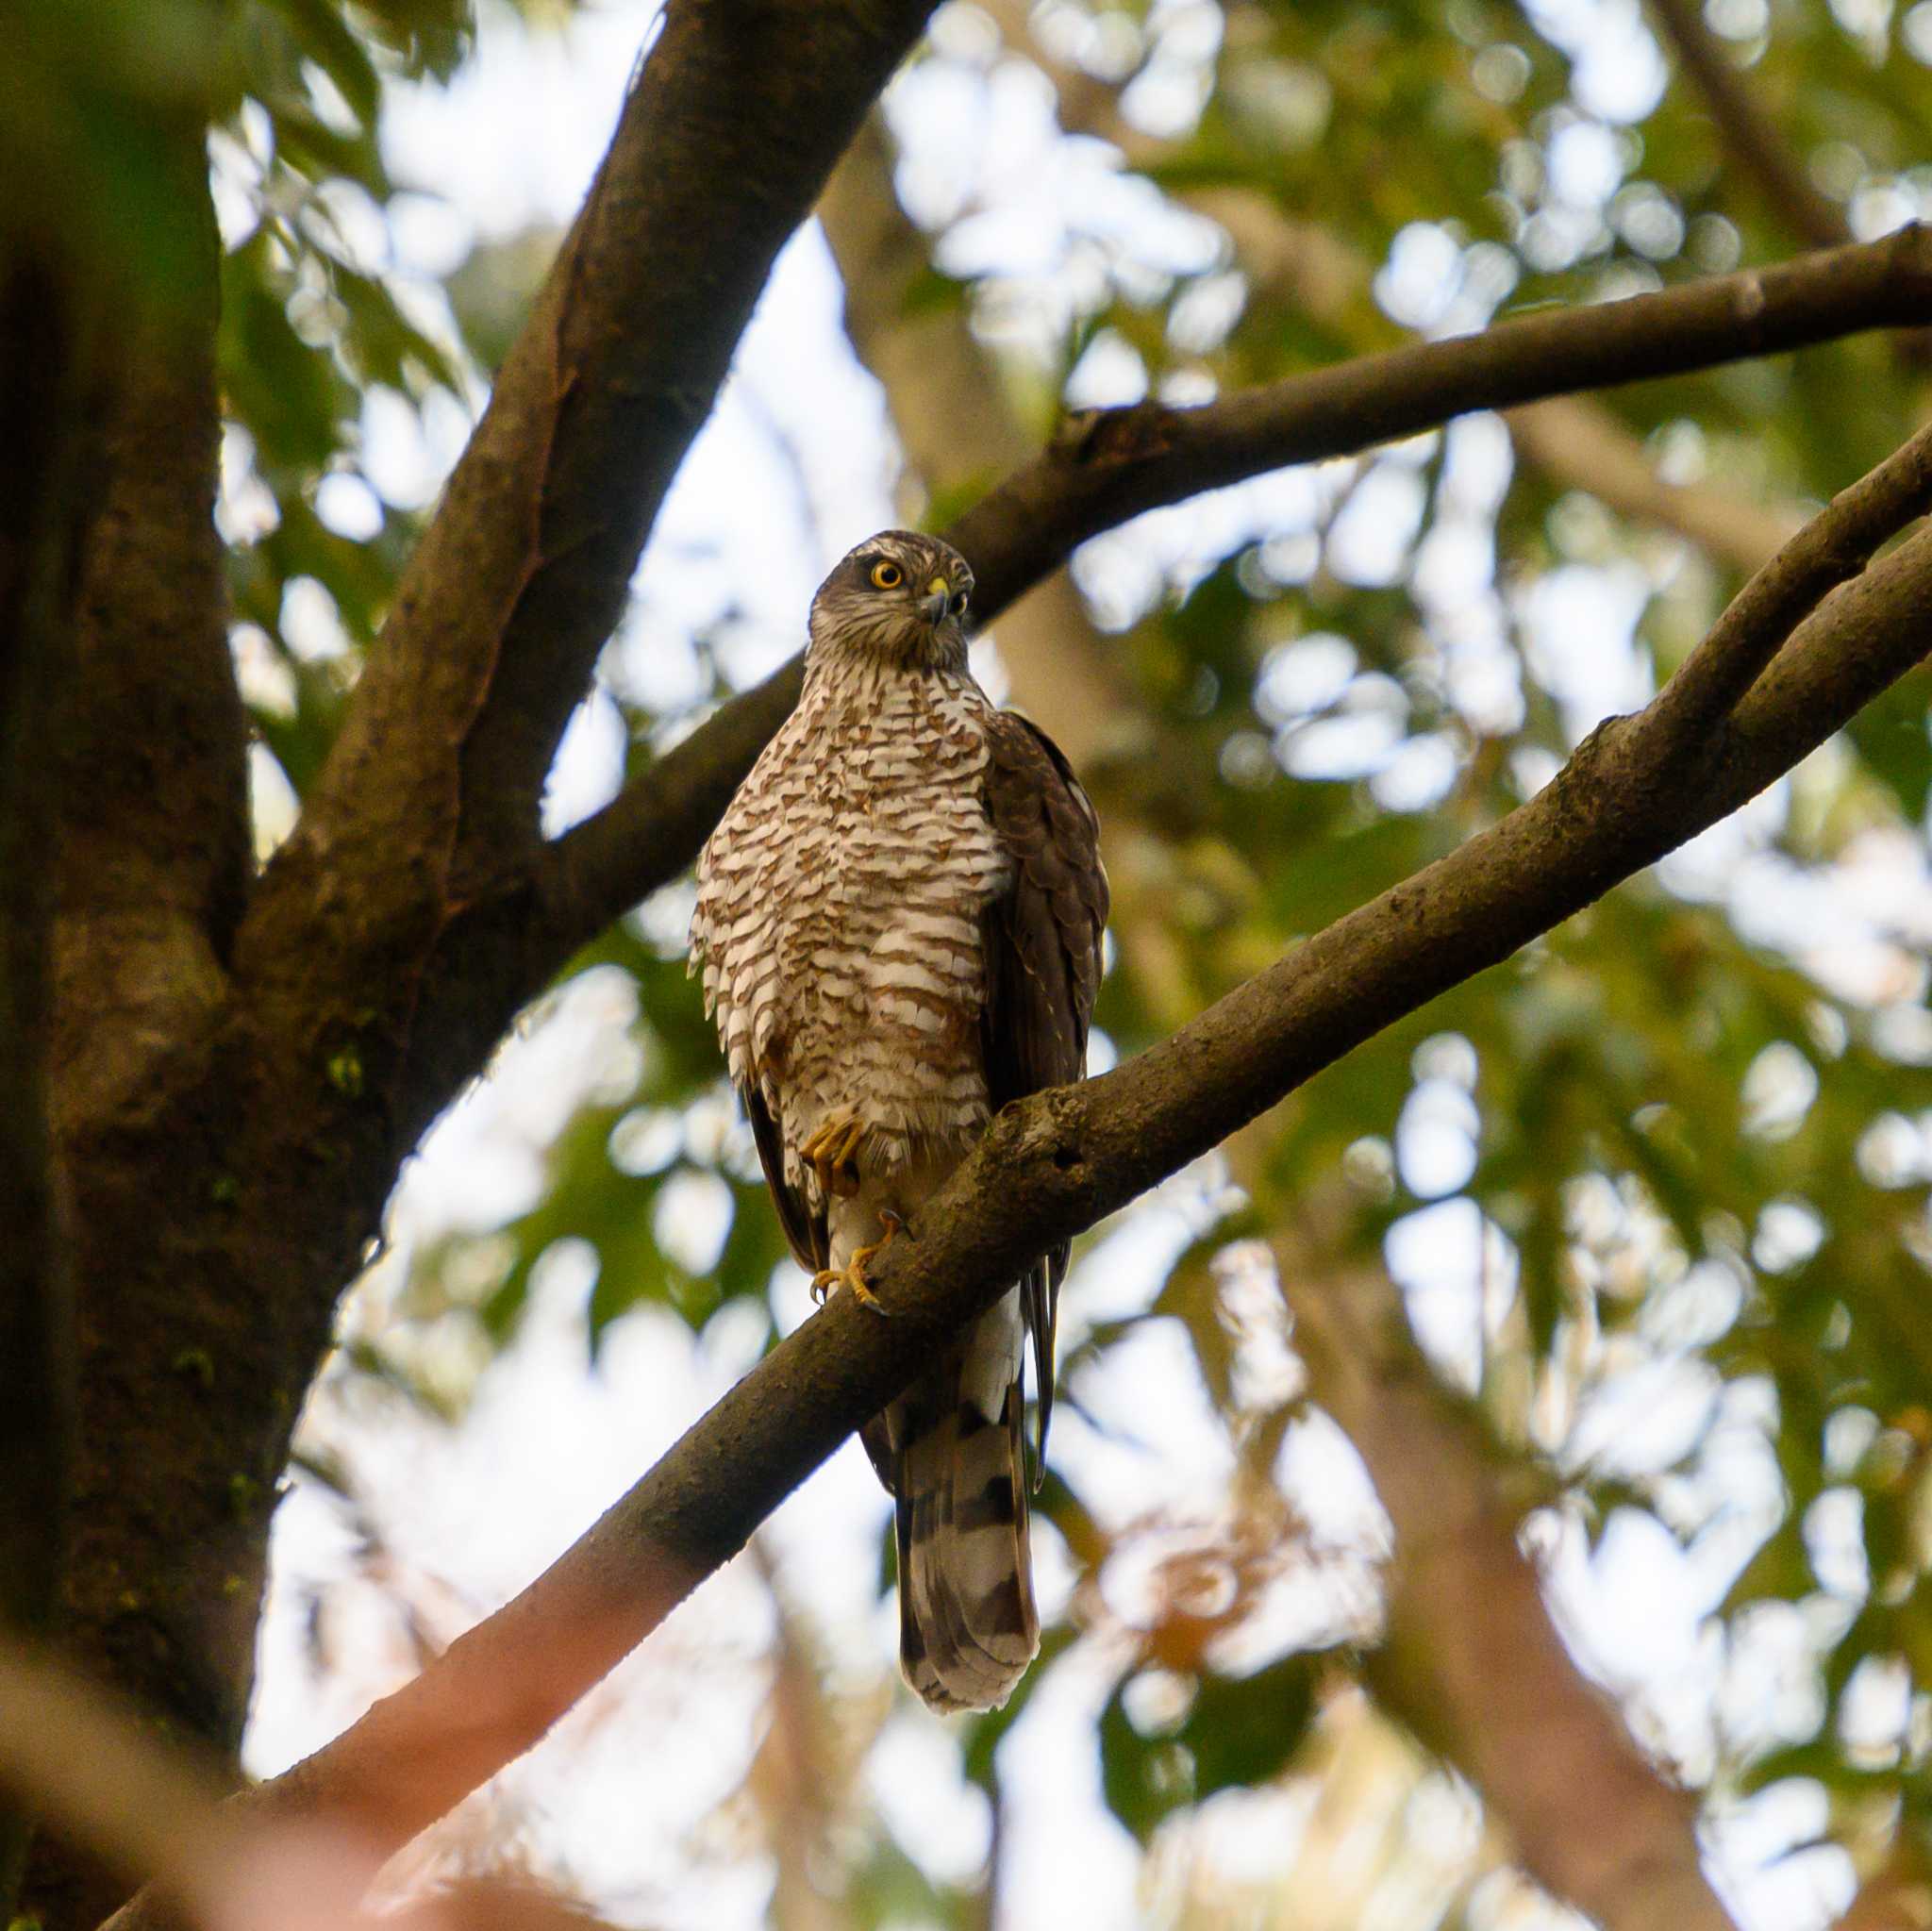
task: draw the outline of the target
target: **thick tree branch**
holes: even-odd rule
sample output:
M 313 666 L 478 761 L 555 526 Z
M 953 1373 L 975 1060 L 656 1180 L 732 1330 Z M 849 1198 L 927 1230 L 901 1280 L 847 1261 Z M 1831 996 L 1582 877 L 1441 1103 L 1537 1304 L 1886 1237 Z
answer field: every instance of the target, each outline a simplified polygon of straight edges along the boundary
M 1919 660 L 1932 637 L 1932 531 L 1922 531 L 1830 598 L 1800 627 L 1690 767 L 1661 769 L 1641 718 L 1613 721 L 1586 741 L 1557 779 L 1498 824 L 1307 941 L 1163 1042 L 1100 1078 L 1008 1107 L 912 1228 L 876 1265 L 884 1319 L 842 1295 L 779 1345 L 541 1578 L 320 1753 L 242 1801 L 267 1815 L 341 1810 L 382 1843 L 400 1844 L 532 1742 L 703 1578 L 735 1553 L 770 1510 L 1045 1245 L 1079 1232 L 1201 1154 L 1393 1020 L 1496 962 L 1763 789 Z M 155 1922 L 139 1905 L 115 1919 L 121 1929 Z M 1841 498 L 1819 519 L 1829 527 L 1846 519 Z
M 1516 1541 L 1525 1499 L 1476 1413 L 1438 1385 L 1408 1336 L 1398 1298 L 1381 1273 L 1324 1270 L 1311 1280 L 1292 1245 L 1277 1256 L 1312 1393 L 1358 1449 L 1396 1532 L 1384 1640 L 1366 1666 L 1377 1699 L 1440 1755 L 1462 1769 L 1512 1836 L 1516 1857 L 1541 1883 L 1611 1931 L 1647 1931 L 1663 1923 L 1694 1931 L 1725 1931 L 1731 1923 L 1700 1869 L 1694 1797 L 1666 1783 L 1642 1757 L 1619 1716 L 1580 1676 L 1553 1627 L 1532 1567 Z
M 491 877 L 535 840 L 540 790 L 563 726 L 616 620 L 658 503 L 710 405 L 777 251 L 802 219 L 866 108 L 919 34 L 933 0 L 732 0 L 717 6 L 673 0 L 624 110 L 611 147 L 408 571 L 353 711 L 297 833 L 287 870 L 356 840 L 369 851 L 418 850 L 474 877 Z M 400 918 L 422 909 L 423 881 L 410 867 L 369 864 L 372 886 L 396 895 Z
M 128 119 L 125 152 L 144 165 L 148 219 L 104 256 L 68 254 L 87 314 L 100 318 L 75 370 L 68 424 L 87 438 L 75 483 L 73 570 L 60 607 L 57 681 L 40 690 L 33 861 L 48 866 L 52 925 L 43 1051 L 54 1196 L 64 1207 L 77 1362 L 61 1605 L 67 1640 L 93 1669 L 219 1735 L 240 1718 L 253 1631 L 231 1630 L 229 1700 L 207 1691 L 207 1603 L 219 1588 L 234 1510 L 222 1490 L 245 1457 L 228 1429 L 246 1425 L 245 1402 L 216 1413 L 178 1366 L 208 1289 L 179 1181 L 192 1144 L 221 1140 L 214 1106 L 145 1139 L 168 1086 L 204 1058 L 227 1006 L 226 959 L 252 865 L 245 778 L 246 723 L 229 662 L 223 552 L 213 523 L 218 410 L 213 363 L 219 255 L 202 120 L 192 101 L 174 93 Z M 65 1847 L 42 1838 L 27 1873 L 26 1906 L 54 1924 L 98 1913 L 112 1897 Z M 183 1475 L 200 1453 L 215 1465 L 205 1484 Z M 23 884 L 8 854 L 8 890 Z
M 300 826 L 252 891 L 231 948 L 177 957 L 133 986 L 174 1002 L 155 1022 L 88 1030 L 89 1001 L 68 1001 L 79 1059 L 68 1087 L 100 1134 L 87 1144 L 86 1277 L 110 1283 L 133 1319 L 98 1322 L 97 1415 L 83 1430 L 79 1493 L 100 1531 L 76 1556 L 92 1647 L 184 1727 L 232 1744 L 244 1710 L 269 1519 L 300 1399 L 404 1155 L 487 1055 L 541 975 L 526 956 L 537 793 L 558 726 L 579 697 L 625 591 L 656 504 L 712 397 L 742 320 L 863 108 L 919 30 L 930 0 L 673 0 L 591 193 L 422 545 Z M 163 442 L 158 421 L 142 474 L 170 494 L 148 526 L 193 517 L 211 544 L 199 429 Z M 218 574 L 187 574 L 179 596 L 222 653 Z M 141 841 L 99 840 L 94 872 L 110 885 L 143 861 Z M 164 774 L 193 765 L 168 714 L 150 704 L 137 716 L 167 751 Z M 138 792 L 144 752 L 105 740 L 100 769 Z M 95 971 L 133 974 L 145 930 L 93 955 Z M 150 638 L 146 662 L 164 682 L 179 646 Z M 157 1173 L 170 1196 L 167 1241 L 152 1240 Z M 157 1048 L 145 1079 L 125 1077 L 129 1040 Z M 155 848 L 190 837 L 187 812 L 167 813 Z M 127 609 L 173 608 L 159 593 Z M 81 1922 L 71 1898 L 52 1917 Z
M 658 504 L 710 403 L 777 249 L 801 220 L 864 109 L 920 30 L 931 1 L 673 0 L 621 118 L 611 147 L 409 568 L 341 735 L 295 829 L 262 878 L 236 949 L 251 1051 L 264 1057 L 265 1129 L 299 1174 L 320 1142 L 337 1150 L 333 1170 L 265 1206 L 279 1229 L 308 1222 L 300 1307 L 290 1282 L 291 1354 L 323 1333 L 334 1293 L 374 1225 L 395 1166 L 548 973 L 526 949 L 540 789 L 557 740 L 616 617 Z M 695 783 L 675 797 L 678 809 L 716 812 L 727 792 L 685 760 Z
M 1434 426 L 1469 410 L 1696 369 L 1923 319 L 1932 311 L 1932 228 L 1914 225 L 1877 242 L 1803 258 L 1778 268 L 1700 281 L 1659 293 L 1502 322 L 1484 333 L 1369 357 L 1189 409 L 1146 405 L 1074 416 L 1053 446 L 1001 485 L 945 532 L 974 566 L 980 621 L 991 621 L 1090 536 L 1141 511 L 1278 467 L 1352 452 Z M 795 702 L 800 668 L 795 660 L 757 691 L 734 702 L 678 748 L 675 774 L 646 773 L 609 806 L 548 849 L 538 868 L 541 903 L 531 961 L 551 972 L 608 923 L 688 865 L 715 820 L 711 798 L 730 795 L 764 741 Z

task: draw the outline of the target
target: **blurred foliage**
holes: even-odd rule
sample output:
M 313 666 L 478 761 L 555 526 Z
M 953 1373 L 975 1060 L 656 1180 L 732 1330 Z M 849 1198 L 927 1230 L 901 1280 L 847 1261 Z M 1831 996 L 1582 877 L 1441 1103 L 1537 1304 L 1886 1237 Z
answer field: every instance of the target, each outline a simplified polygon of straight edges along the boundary
M 231 426 L 225 479 L 238 524 L 230 571 L 236 615 L 254 628 L 267 658 L 243 684 L 264 739 L 299 795 L 327 754 L 361 655 L 373 644 L 422 521 L 418 503 L 388 501 L 361 466 L 371 394 L 420 419 L 427 408 L 462 421 L 478 408 L 508 332 L 467 324 L 524 303 L 541 269 L 510 248 L 501 268 L 479 247 L 445 289 L 398 266 L 387 222 L 394 204 L 412 191 L 392 179 L 380 138 L 385 87 L 449 81 L 471 48 L 475 0 L 229 0 L 224 42 L 229 82 L 211 151 L 225 241 L 220 371 Z M 520 0 L 519 9 L 538 25 L 567 19 L 575 0 Z M 306 627 L 291 637 L 286 623 L 291 587 L 300 587 Z M 323 497 L 324 486 L 338 477 L 355 485 L 347 510 Z
M 1114 1813 L 1144 1843 L 1171 1812 L 1227 1789 L 1259 1787 L 1279 1774 L 1291 1760 L 1307 1734 L 1315 1707 L 1315 1662 L 1308 1655 L 1292 1654 L 1248 1678 L 1205 1675 L 1197 1681 L 1184 1717 L 1175 1724 L 1138 1724 L 1128 1712 L 1126 1683 L 1115 1691 L 1099 1722 L 1105 1796 Z
M 1469 1359 L 1429 1340 L 1445 1377 L 1473 1386 L 1499 1442 L 1546 1473 L 1592 1535 L 1620 1508 L 1644 1509 L 1688 1552 L 1736 1531 L 1721 1441 L 1745 1429 L 1775 1468 L 1774 1492 L 1713 1590 L 1713 1630 L 1739 1669 L 1772 1610 L 1804 1622 L 1800 1690 L 1741 1721 L 1714 1698 L 1676 1770 L 1724 1798 L 1787 1775 L 1824 1785 L 1838 1823 L 1876 1795 L 1924 1829 L 1932 1729 L 1932 1283 L 1927 688 L 1916 677 L 1880 700 L 1709 862 L 1646 877 L 1357 1052 L 1278 1108 L 1241 1156 L 1240 1202 L 1213 1188 L 1164 1292 L 1072 1338 L 1069 1410 L 1085 1416 L 1077 1372 L 1177 1322 L 1242 1473 L 1203 1509 L 1255 1521 L 1298 1396 L 1250 1406 L 1224 1272 L 1243 1243 L 1317 1200 L 1343 1202 L 1337 1263 L 1462 1202 L 1485 1229 Z M 1191 395 L 1259 382 L 1537 304 L 1599 299 L 1784 257 L 1796 245 L 1634 11 L 1412 0 L 1111 8 L 1052 0 L 1003 54 L 975 16 L 934 56 L 985 75 L 1006 58 L 1043 61 L 1073 125 L 1113 137 L 1174 208 L 1221 209 L 1236 237 L 1321 238 L 1280 270 L 1216 247 L 1191 266 L 1138 258 L 1131 234 L 1068 216 L 1046 375 L 1012 357 L 1011 391 L 1049 396 L 1103 343 L 1120 346 L 1152 391 Z M 1515 462 L 1487 419 L 1314 476 L 1300 524 L 1231 536 L 1211 554 L 1169 555 L 1152 524 L 1120 541 L 1159 559 L 1156 591 L 1116 619 L 1124 699 L 1150 745 L 1090 774 L 1117 847 L 1116 958 L 1099 1017 L 1113 1048 L 1133 1053 L 1302 938 L 1492 823 L 1545 779 L 1606 701 L 1563 629 L 1625 598 L 1636 628 L 1588 635 L 1641 682 L 1682 656 L 1738 584 L 1736 562 L 1600 504 L 1575 478 Z M 319 766 L 401 572 L 423 508 L 362 492 L 362 524 L 329 508 L 330 479 L 358 480 L 370 398 L 473 414 L 555 238 L 481 244 L 440 283 L 403 282 L 381 243 L 398 195 L 379 139 L 386 91 L 452 74 L 469 43 L 465 0 L 146 0 L 144 33 L 216 31 L 207 71 L 226 243 L 222 337 L 236 613 L 265 652 L 248 691 L 266 741 L 299 791 Z M 693 1327 L 769 1294 L 785 1251 L 678 948 L 679 907 L 667 902 L 610 933 L 572 970 L 618 972 L 636 989 L 636 1080 L 587 1101 L 550 1146 L 540 1199 L 498 1230 L 450 1235 L 416 1257 L 408 1308 L 425 1321 L 462 1311 L 491 1350 L 514 1332 L 537 1265 L 566 1242 L 593 1251 L 592 1340 L 631 1307 L 665 1305 Z M 1138 1840 L 1174 1836 L 1208 1796 L 1306 1773 L 1327 1682 L 1350 1670 L 1332 1630 L 1238 1670 L 1195 1655 L 1165 1718 L 1144 1719 L 1133 1686 L 1187 1610 L 1164 1597 L 1144 1628 L 1109 1605 L 1102 1575 L 1167 1519 L 1118 1521 L 1057 1469 L 1041 1498 L 1079 1581 L 1012 1707 L 961 1726 L 965 1775 L 997 1795 L 997 1742 L 1079 1639 L 1124 1658 L 1095 1734 L 1105 1799 Z M 1706 12 L 1795 158 L 1862 235 L 1932 208 L 1926 145 L 1932 0 L 1894 10 L 1803 0 L 1715 0 Z M 1598 399 L 1669 477 L 1762 506 L 1823 500 L 1885 455 L 1926 406 L 1924 368 L 1897 342 L 1871 338 Z M 38 3 L 28 43 L 70 132 L 138 208 L 139 158 L 85 97 L 100 72 L 144 74 L 128 9 Z M 882 1837 L 847 1862 L 854 1909 L 970 1920 L 975 1901 L 927 1882 Z M 639 762 L 727 690 L 733 612 L 692 638 L 693 693 L 661 711 L 625 701 Z M 912 315 L 974 314 L 990 339 L 1019 277 L 964 275 L 946 258 L 914 290 Z M 1644 1383 L 1705 1390 L 1704 1420 L 1667 1437 L 1641 1427 Z M 1872 1690 L 1878 1669 L 1905 1674 L 1890 1703 Z

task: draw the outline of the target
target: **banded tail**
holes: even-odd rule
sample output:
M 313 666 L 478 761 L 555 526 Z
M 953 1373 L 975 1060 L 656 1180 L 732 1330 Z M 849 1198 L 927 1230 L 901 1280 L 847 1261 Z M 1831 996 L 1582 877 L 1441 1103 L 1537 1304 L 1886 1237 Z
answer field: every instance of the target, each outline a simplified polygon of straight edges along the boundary
M 941 1711 L 977 1710 L 1003 1705 L 1039 1650 L 1039 1624 L 1030 1571 L 1021 1374 L 1022 1325 L 1017 1289 L 987 1313 L 943 1362 L 891 1406 L 885 1417 L 896 1506 L 903 1671 L 910 1684 L 929 1706 Z

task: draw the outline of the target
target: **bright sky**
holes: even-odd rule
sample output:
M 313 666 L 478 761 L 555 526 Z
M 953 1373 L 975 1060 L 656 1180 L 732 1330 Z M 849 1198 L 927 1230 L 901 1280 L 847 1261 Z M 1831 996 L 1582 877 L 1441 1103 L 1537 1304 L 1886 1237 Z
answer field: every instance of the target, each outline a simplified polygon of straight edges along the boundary
M 313 1748 L 418 1663 L 398 1594 L 439 1643 L 526 1582 L 758 1356 L 761 1318 L 734 1305 L 696 1338 L 665 1312 L 623 1319 L 585 1373 L 586 1257 L 564 1249 L 541 1269 L 527 1321 L 455 1427 L 432 1426 L 370 1382 L 333 1372 L 313 1400 L 303 1441 L 349 1469 L 364 1522 L 305 1476 L 280 1510 L 249 1765 L 267 1773 Z M 1811 1694 L 1801 1627 L 1772 1614 L 1729 1658 L 1714 1653 L 1710 1615 L 1779 1497 L 1759 1388 L 1719 1385 L 1685 1350 L 1724 1322 L 1734 1281 L 1697 1268 L 1582 1412 L 1545 1415 L 1551 1440 L 1635 1468 L 1665 1466 L 1721 1410 L 1682 1489 L 1681 1540 L 1636 1510 L 1614 1517 L 1592 1552 L 1577 1521 L 1549 1515 L 1531 1525 L 1559 1618 L 1581 1660 L 1630 1707 L 1644 1738 L 1695 1775 L 1709 1765 L 1717 1717 L 1801 1724 Z M 699 694 L 691 635 L 737 606 L 731 671 L 748 682 L 795 649 L 811 589 L 849 544 L 891 521 L 896 459 L 879 391 L 850 355 L 829 252 L 810 227 L 785 251 L 719 404 L 661 514 L 608 678 L 667 710 Z M 499 1831 L 508 1806 L 539 1870 L 560 1870 L 614 1917 L 717 1930 L 763 1922 L 771 1870 L 728 1798 L 745 1772 L 776 1622 L 772 1588 L 749 1556 L 713 1581 L 554 1739 L 478 1801 L 474 1829 Z M 1219 232 L 1120 172 L 1105 149 L 1056 136 L 1049 90 L 1023 62 L 991 62 L 991 23 L 956 4 L 935 28 L 943 54 L 903 80 L 889 103 L 906 151 L 901 189 L 956 272 L 1002 276 L 1004 341 L 1022 354 L 1113 279 L 1203 274 L 1224 258 Z M 452 88 L 400 91 L 383 130 L 394 175 L 420 191 L 390 222 L 346 204 L 344 226 L 435 317 L 434 276 L 481 241 L 568 222 L 599 158 L 644 31 L 641 8 L 585 10 L 561 34 L 532 38 L 486 0 L 478 53 Z M 546 1143 L 588 1093 L 623 1097 L 633 992 L 620 974 L 592 974 L 566 990 L 442 1121 L 406 1173 L 389 1212 L 390 1251 L 347 1306 L 344 1337 L 387 1334 L 412 1250 L 450 1228 L 489 1228 L 537 1199 Z M 1316 522 L 1350 485 L 1329 563 L 1360 583 L 1410 568 L 1429 438 L 1374 459 L 1289 473 L 1148 517 L 1089 546 L 1076 570 L 1103 622 L 1115 624 L 1252 540 L 1281 582 L 1307 576 Z M 1101 1802 L 1091 1724 L 1120 1664 L 1103 1637 L 1058 1663 L 1008 1743 L 1003 1931 L 1134 1924 L 1144 1902 L 1141 1857 Z M 1845 871 L 1828 921 L 1765 845 L 1787 786 L 1669 862 L 1675 890 L 1726 902 L 1847 996 L 1904 1003 L 1923 989 L 1896 934 L 1932 921 L 1923 841 L 1877 834 Z M 1055 1463 L 1103 1522 L 1218 1508 L 1230 1452 L 1178 1331 L 1155 1322 L 1091 1371 L 1056 1422 Z M 1459 1190 L 1474 1168 L 1474 1052 L 1453 1038 L 1425 1046 L 1389 1155 L 1430 1206 L 1395 1228 L 1389 1255 L 1423 1341 L 1450 1376 L 1471 1373 L 1481 1326 L 1508 1298 L 1498 1249 Z M 1472 723 L 1507 726 L 1522 702 L 1489 532 L 1511 463 L 1502 425 L 1482 416 L 1453 426 L 1439 515 L 1413 573 L 1446 690 Z M 874 1588 L 886 1497 L 851 1444 L 769 1524 L 764 1554 L 848 1693 L 891 1679 L 894 1613 Z M 1301 637 L 1265 668 L 1260 701 L 1288 768 L 1307 778 L 1366 773 L 1389 809 L 1432 803 L 1456 776 L 1448 743 L 1407 738 L 1400 689 L 1361 675 L 1345 638 Z M 1538 580 L 1514 615 L 1574 736 L 1649 692 L 1636 618 L 1683 563 L 1671 548 L 1601 566 L 1579 557 Z M 1550 158 L 1575 223 L 1594 221 L 1624 177 L 1616 127 L 1647 108 L 1662 69 L 1632 0 L 1565 0 L 1536 17 L 1579 61 L 1578 94 L 1593 111 Z M 900 1693 L 868 1765 L 865 1791 L 906 1851 L 938 1877 L 970 1878 L 989 1841 L 984 1802 L 959 1780 L 953 1731 Z M 1822 1825 L 1819 1805 L 1795 1785 L 1741 1808 L 1712 1835 L 1713 1869 L 1755 1929 L 1818 1924 L 1847 1896 L 1847 1866 L 1835 1852 L 1765 1867 Z M 1297 1584 L 1269 1612 L 1276 1642 L 1371 1598 L 1364 1563 L 1387 1535 L 1351 1449 L 1327 1424 L 1296 1428 L 1278 1471 L 1322 1534 L 1356 1556 L 1341 1582 Z M 1209 1162 L 1094 1242 L 1066 1292 L 1062 1354 L 1097 1321 L 1141 1310 L 1225 1188 Z M 1478 325 L 1509 287 L 1443 230 L 1420 225 L 1399 241 L 1377 288 L 1390 313 L 1429 333 Z M 427 502 L 462 441 L 462 411 L 374 396 L 364 422 L 366 475 L 394 504 Z M 1212 1806 L 1200 1829 L 1217 1867 L 1258 1880 L 1295 1857 L 1309 1823 L 1302 1792 Z M 1185 126 L 1219 38 L 1216 10 L 1181 0 L 1134 109 L 1150 128 Z M 611 703 L 580 710 L 552 789 L 553 826 L 593 809 L 616 784 L 624 729 Z M 1454 1871 L 1474 1841 L 1468 1796 L 1438 1778 L 1416 1828 L 1420 1870 Z M 1129 400 L 1146 386 L 1133 351 L 1105 336 L 1074 375 L 1079 402 Z M 1278 1400 L 1292 1367 L 1266 1278 L 1249 1372 L 1258 1399 Z M 1609 1187 L 1575 1206 L 1605 1244 L 1653 1238 Z M 475 1355 L 454 1326 L 421 1342 L 425 1371 L 467 1387 Z M 1064 1601 L 1072 1570 L 1051 1528 L 1035 1528 L 1043 1607 Z M 239 529 L 251 514 L 244 451 L 232 452 L 224 517 Z M 1387 1924 L 1430 1923 L 1425 1890 L 1384 1899 Z M 323 508 L 349 532 L 374 503 L 358 482 Z M 1761 1080 L 1769 1110 L 1809 1103 L 1774 1064 Z M 327 649 L 332 611 L 295 609 L 290 627 Z M 794 1272 L 777 1297 L 786 1328 L 809 1310 Z M 1134 1578 L 1108 1573 L 1108 1606 L 1131 1621 Z M 683 1201 L 684 1236 L 703 1247 L 703 1190 Z M 271 833 L 290 808 L 264 773 L 260 809 Z M 1803 1215 L 1759 1238 L 1805 1242 Z M 677 928 L 675 892 L 652 925 Z M 1857 1541 L 1824 1521 L 1823 1547 Z M 1522 1923 L 1521 1895 L 1491 1914 Z

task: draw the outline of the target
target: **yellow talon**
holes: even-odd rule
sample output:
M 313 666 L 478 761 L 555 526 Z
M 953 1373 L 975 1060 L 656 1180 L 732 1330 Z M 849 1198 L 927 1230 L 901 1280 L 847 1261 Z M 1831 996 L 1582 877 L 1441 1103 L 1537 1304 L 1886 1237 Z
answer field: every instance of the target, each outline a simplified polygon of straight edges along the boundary
M 865 1274 L 866 1265 L 888 1247 L 903 1224 L 901 1217 L 891 1209 L 880 1209 L 879 1218 L 885 1231 L 881 1240 L 856 1248 L 844 1270 L 826 1269 L 815 1273 L 810 1284 L 814 1298 L 822 1305 L 834 1288 L 842 1285 L 849 1290 L 859 1304 L 884 1317 L 890 1312 L 874 1293 Z
M 858 1118 L 849 1115 L 822 1124 L 800 1149 L 801 1158 L 813 1169 L 818 1180 L 822 1199 L 857 1196 L 860 1184 L 856 1159 L 868 1129 Z

